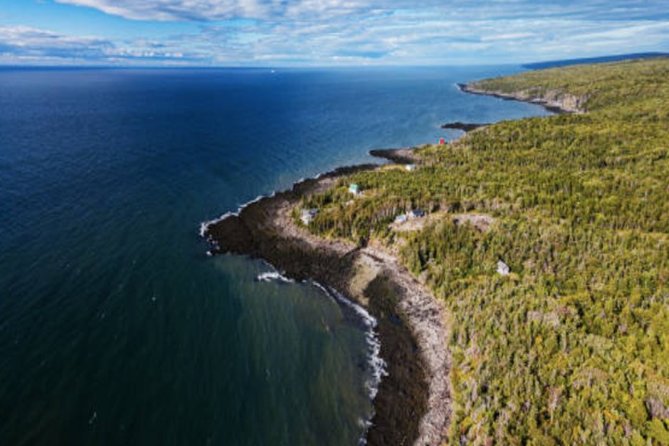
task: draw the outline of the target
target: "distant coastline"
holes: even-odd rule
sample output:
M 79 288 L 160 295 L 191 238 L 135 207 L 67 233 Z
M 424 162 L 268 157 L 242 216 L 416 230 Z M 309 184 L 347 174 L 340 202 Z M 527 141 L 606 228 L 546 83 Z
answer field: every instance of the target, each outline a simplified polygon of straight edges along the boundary
M 524 64 L 523 67 L 534 70 L 563 67 L 586 64 L 606 63 L 645 59 L 651 59 L 669 56 L 669 53 L 663 52 L 647 52 L 643 53 L 636 53 L 608 56 L 594 57 L 560 60 L 556 60 L 532 63 Z
M 527 102 L 543 106 L 547 111 L 558 114 L 571 113 L 580 113 L 584 112 L 583 105 L 587 100 L 587 98 L 582 98 L 557 92 L 548 91 L 540 94 L 528 91 L 513 92 L 493 91 L 484 89 L 477 86 L 475 82 L 466 84 L 460 83 L 456 84 L 460 90 L 466 93 L 478 95 L 491 96 L 506 100 L 511 100 L 523 102 Z

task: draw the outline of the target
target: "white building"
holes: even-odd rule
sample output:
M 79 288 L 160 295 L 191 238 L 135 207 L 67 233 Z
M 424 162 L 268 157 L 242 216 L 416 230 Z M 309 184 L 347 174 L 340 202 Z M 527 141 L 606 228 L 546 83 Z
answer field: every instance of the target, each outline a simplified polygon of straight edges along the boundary
M 313 220 L 318 213 L 318 209 L 311 208 L 313 209 L 302 209 L 300 218 L 303 224 L 308 226 Z
M 500 259 L 497 263 L 497 273 L 501 275 L 505 276 L 509 275 L 510 271 L 510 267 L 504 262 Z

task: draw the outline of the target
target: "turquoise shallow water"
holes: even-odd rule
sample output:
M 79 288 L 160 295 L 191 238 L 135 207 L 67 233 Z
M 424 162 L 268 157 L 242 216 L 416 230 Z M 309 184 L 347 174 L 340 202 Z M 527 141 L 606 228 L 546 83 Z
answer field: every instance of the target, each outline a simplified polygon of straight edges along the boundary
M 206 244 L 198 235 L 199 224 L 254 198 L 339 165 L 369 161 L 368 149 L 417 144 L 460 134 L 439 129 L 441 123 L 454 120 L 484 122 L 546 113 L 539 107 L 460 93 L 454 83 L 517 70 L 513 67 L 397 68 L 354 70 L 138 70 L 0 69 L 0 427 L 0 444 L 199 444 L 236 445 L 357 444 L 371 411 L 369 349 L 363 320 L 312 285 L 256 280 L 272 267 L 240 257 L 206 257 Z

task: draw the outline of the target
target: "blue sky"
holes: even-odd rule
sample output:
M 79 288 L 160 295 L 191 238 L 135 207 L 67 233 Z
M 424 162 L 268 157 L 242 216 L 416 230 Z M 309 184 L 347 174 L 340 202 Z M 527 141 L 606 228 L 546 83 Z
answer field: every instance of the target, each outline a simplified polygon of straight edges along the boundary
M 0 0 L 0 64 L 76 65 L 319 66 L 345 65 L 451 65 L 513 63 L 651 51 L 669 51 L 669 0 L 628 1 L 608 0 L 558 1 L 536 0 L 424 0 L 59 0 Z

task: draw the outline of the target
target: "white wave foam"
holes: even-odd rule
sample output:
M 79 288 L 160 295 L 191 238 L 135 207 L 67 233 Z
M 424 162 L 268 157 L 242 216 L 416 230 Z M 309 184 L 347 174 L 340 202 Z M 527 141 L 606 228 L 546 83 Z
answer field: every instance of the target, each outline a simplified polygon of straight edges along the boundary
M 365 382 L 365 386 L 372 401 L 378 393 L 379 386 L 383 377 L 388 375 L 386 362 L 380 357 L 381 345 L 376 329 L 378 322 L 367 310 L 360 305 L 347 298 L 342 294 L 333 289 L 324 286 L 317 282 L 312 283 L 318 287 L 337 302 L 353 310 L 366 327 L 365 334 L 365 338 L 368 348 L 368 364 L 371 370 L 371 377 Z M 364 433 L 359 440 L 358 445 L 363 446 L 367 444 L 367 432 L 372 425 L 371 420 L 372 414 L 368 420 L 360 419 L 359 422 L 364 429 Z
M 295 281 L 283 275 L 276 271 L 267 271 L 269 272 L 264 272 L 258 275 L 256 278 L 257 281 L 269 282 L 274 281 L 279 281 L 289 283 L 294 283 Z
M 374 399 L 378 392 L 378 388 L 381 381 L 382 377 L 388 375 L 386 362 L 380 357 L 381 343 L 375 330 L 378 324 L 376 319 L 365 309 L 360 305 L 347 298 L 336 290 L 324 286 L 316 282 L 312 282 L 327 294 L 335 299 L 339 303 L 353 310 L 366 327 L 365 334 L 366 342 L 368 346 L 368 359 L 372 374 L 371 378 L 365 383 L 370 398 Z
M 205 222 L 201 222 L 199 231 L 199 235 L 204 238 L 206 237 L 206 232 L 208 228 L 212 225 L 220 222 L 232 216 L 235 216 L 239 214 L 239 211 L 235 212 L 227 212 L 219 217 L 215 219 Z
M 230 217 L 235 216 L 239 216 L 242 210 L 250 205 L 259 201 L 266 197 L 265 195 L 258 195 L 257 197 L 239 206 L 236 211 L 230 211 L 223 214 L 218 218 L 200 223 L 199 235 L 204 238 L 206 237 L 206 232 L 208 228 L 212 225 L 220 222 Z M 272 192 L 268 197 L 273 197 L 276 192 Z
M 378 322 L 365 308 L 344 296 L 344 295 L 333 289 L 325 286 L 315 281 L 310 282 L 323 291 L 329 297 L 339 304 L 347 308 L 351 309 L 363 324 L 365 328 L 365 340 L 368 347 L 367 357 L 369 366 L 371 371 L 371 375 L 365 383 L 365 387 L 371 400 L 375 398 L 378 393 L 379 386 L 383 377 L 388 375 L 386 362 L 380 357 L 381 345 L 376 329 Z M 257 276 L 256 280 L 270 282 L 268 281 L 278 280 L 291 283 L 296 282 L 288 278 L 277 271 L 273 270 L 262 273 Z M 365 433 L 358 443 L 362 445 L 366 444 L 366 433 L 371 425 L 371 420 L 359 420 L 364 428 L 365 426 Z M 269 267 L 273 267 L 269 263 L 265 262 Z

